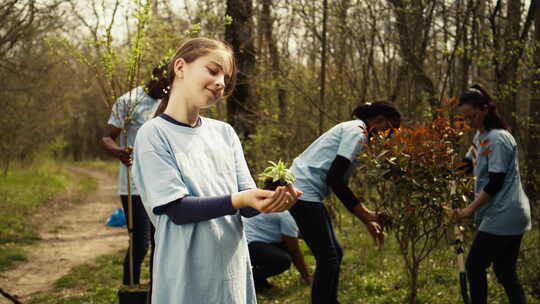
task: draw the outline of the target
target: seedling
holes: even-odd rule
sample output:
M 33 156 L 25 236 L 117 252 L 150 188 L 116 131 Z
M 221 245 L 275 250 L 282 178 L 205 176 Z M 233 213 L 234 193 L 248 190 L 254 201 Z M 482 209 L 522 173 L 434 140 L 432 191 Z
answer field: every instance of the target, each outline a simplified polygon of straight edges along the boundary
M 271 161 L 268 162 L 272 165 L 268 167 L 259 175 L 259 180 L 263 182 L 264 185 L 263 188 L 269 190 L 275 190 L 277 187 L 292 184 L 296 181 L 294 174 L 288 169 L 285 162 L 280 160 L 276 163 Z

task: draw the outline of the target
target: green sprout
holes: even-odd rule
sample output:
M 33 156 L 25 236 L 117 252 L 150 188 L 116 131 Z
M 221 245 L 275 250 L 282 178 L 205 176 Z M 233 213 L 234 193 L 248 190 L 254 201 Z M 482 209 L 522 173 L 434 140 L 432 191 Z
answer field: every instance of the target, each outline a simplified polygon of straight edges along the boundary
M 294 175 L 287 167 L 285 162 L 280 160 L 276 163 L 271 161 L 268 162 L 272 165 L 268 167 L 259 175 L 259 180 L 263 181 L 280 182 L 285 185 L 295 183 L 296 179 Z

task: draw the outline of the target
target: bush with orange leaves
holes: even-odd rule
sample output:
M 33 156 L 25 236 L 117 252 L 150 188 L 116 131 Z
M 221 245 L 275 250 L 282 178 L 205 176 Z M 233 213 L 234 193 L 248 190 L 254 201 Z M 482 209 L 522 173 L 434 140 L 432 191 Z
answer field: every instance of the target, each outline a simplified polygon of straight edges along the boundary
M 468 202 L 467 194 L 471 192 L 472 180 L 457 169 L 462 163 L 463 156 L 457 153 L 458 143 L 464 132 L 463 124 L 452 123 L 442 114 L 429 124 L 404 127 L 372 136 L 367 149 L 363 150 L 359 156 L 362 165 L 359 170 L 363 182 L 360 186 L 366 199 L 379 212 L 386 215 L 386 228 L 395 236 L 405 263 L 410 285 L 409 303 L 417 303 L 418 275 L 420 264 L 438 245 L 444 237 L 452 219 L 447 207 L 461 207 Z

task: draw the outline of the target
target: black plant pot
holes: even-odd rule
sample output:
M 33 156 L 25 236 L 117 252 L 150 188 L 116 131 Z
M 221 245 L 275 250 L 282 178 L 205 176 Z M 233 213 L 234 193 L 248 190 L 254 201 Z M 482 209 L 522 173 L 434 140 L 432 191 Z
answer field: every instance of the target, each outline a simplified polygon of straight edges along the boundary
M 129 286 L 123 285 L 118 289 L 118 294 L 119 304 L 150 304 L 149 291 L 149 285 L 139 285 Z

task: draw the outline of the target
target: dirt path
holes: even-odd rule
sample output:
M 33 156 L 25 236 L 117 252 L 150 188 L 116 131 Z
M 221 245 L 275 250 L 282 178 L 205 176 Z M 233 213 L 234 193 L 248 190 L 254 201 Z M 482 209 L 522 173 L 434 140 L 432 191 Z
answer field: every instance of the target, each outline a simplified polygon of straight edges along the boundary
M 106 220 L 116 208 L 120 207 L 120 201 L 116 193 L 116 178 L 97 169 L 69 166 L 76 175 L 85 174 L 94 178 L 97 182 L 97 190 L 89 194 L 84 198 L 76 197 L 69 191 L 38 212 L 36 218 L 41 221 L 40 228 L 41 241 L 31 247 L 31 252 L 28 257 L 28 262 L 20 263 L 11 270 L 0 274 L 0 287 L 12 295 L 16 295 L 23 301 L 34 295 L 39 294 L 50 289 L 56 280 L 67 273 L 74 266 L 88 262 L 101 255 L 115 252 L 123 248 L 127 248 L 128 238 L 125 228 L 113 228 L 105 225 Z M 0 304 L 12 303 L 0 295 Z M 77 203 L 73 203 L 69 200 L 81 200 Z

